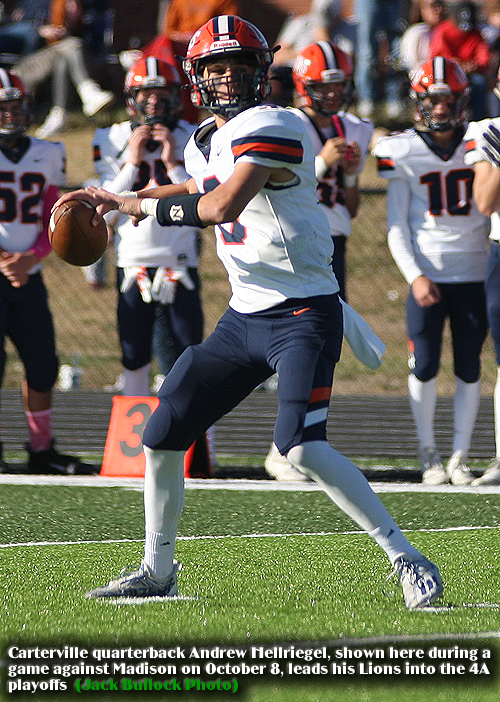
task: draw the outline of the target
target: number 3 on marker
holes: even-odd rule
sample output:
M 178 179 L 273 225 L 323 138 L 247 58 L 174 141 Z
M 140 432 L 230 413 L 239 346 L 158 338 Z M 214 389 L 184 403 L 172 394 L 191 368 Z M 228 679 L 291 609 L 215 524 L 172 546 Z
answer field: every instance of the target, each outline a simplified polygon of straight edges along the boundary
M 126 417 L 133 417 L 139 413 L 139 421 L 133 424 L 130 429 L 129 434 L 130 438 L 137 436 L 138 440 L 132 442 L 132 446 L 127 440 L 121 440 L 119 445 L 123 455 L 129 458 L 134 458 L 140 455 L 143 451 L 142 440 L 144 429 L 152 413 L 152 409 L 147 403 L 139 402 L 129 409 L 126 414 Z

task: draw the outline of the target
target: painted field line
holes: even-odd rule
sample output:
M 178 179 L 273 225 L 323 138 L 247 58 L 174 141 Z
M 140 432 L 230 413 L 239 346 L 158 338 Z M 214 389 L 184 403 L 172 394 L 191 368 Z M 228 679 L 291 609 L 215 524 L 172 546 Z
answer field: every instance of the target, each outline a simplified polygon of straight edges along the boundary
M 178 536 L 176 541 L 192 541 L 209 540 L 238 539 L 280 538 L 299 537 L 317 537 L 347 535 L 360 536 L 367 536 L 365 532 L 358 530 L 348 530 L 350 531 L 326 532 L 288 533 L 275 533 L 231 535 L 232 534 L 217 535 Z M 71 546 L 105 544 L 136 543 L 142 543 L 145 539 L 109 539 L 107 540 L 63 541 L 24 542 L 9 544 L 0 544 L 0 549 L 10 548 L 52 546 Z M 498 529 L 498 526 L 460 526 L 456 527 L 430 528 L 423 528 L 411 530 L 402 530 L 406 533 L 434 533 L 488 530 Z

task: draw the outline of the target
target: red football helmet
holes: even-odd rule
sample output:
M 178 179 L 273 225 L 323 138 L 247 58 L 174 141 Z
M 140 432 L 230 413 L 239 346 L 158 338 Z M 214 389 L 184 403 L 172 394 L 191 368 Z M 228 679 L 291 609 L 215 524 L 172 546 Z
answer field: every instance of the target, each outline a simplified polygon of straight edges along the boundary
M 293 76 L 295 87 L 298 97 L 299 106 L 308 106 L 326 116 L 334 115 L 339 111 L 347 108 L 352 98 L 354 89 L 353 78 L 353 65 L 349 56 L 337 46 L 325 41 L 306 46 L 295 59 L 293 67 Z M 333 89 L 327 93 L 324 85 L 341 84 L 338 90 Z
M 435 57 L 422 65 L 420 69 L 416 71 L 412 78 L 410 94 L 416 105 L 417 110 L 416 121 L 419 126 L 431 131 L 448 131 L 466 122 L 468 118 L 469 83 L 466 75 L 459 65 L 450 59 L 442 57 Z M 433 98 L 439 99 L 444 96 L 450 96 L 454 101 L 449 106 L 448 116 L 438 118 L 433 115 L 434 107 Z
M 137 117 L 140 122 L 149 124 L 162 123 L 172 129 L 177 122 L 182 108 L 181 101 L 181 79 L 178 71 L 175 66 L 155 57 L 151 56 L 140 60 L 129 70 L 126 76 L 124 89 L 127 97 L 127 104 L 132 115 Z M 137 96 L 140 91 L 155 88 L 167 89 L 166 94 L 162 94 L 154 114 L 148 113 L 147 99 L 138 102 Z
M 268 79 L 268 71 L 273 59 L 273 53 L 262 33 L 251 23 L 236 16 L 224 15 L 212 19 L 195 32 L 189 44 L 183 66 L 191 84 L 191 97 L 193 104 L 229 119 L 252 106 L 259 104 L 270 94 Z M 202 78 L 205 64 L 219 57 L 240 56 L 254 68 L 253 75 L 238 75 L 239 87 L 236 94 L 231 90 L 231 97 L 221 97 L 217 90 L 224 82 L 234 89 L 236 76 L 206 79 Z
M 10 101 L 19 101 L 19 108 L 16 113 L 12 112 L 5 113 L 0 109 L 0 137 L 5 136 L 12 136 L 24 133 L 29 127 L 32 121 L 32 101 L 24 84 L 16 73 L 12 70 L 0 68 L 0 103 Z

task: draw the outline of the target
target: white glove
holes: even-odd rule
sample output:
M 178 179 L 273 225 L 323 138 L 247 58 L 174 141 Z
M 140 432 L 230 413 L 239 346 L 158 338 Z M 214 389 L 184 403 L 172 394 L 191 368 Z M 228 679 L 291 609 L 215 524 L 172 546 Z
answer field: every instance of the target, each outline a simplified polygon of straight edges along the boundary
M 482 154 L 490 164 L 496 168 L 500 168 L 500 130 L 492 124 L 489 125 L 484 133 L 483 131 L 483 138 L 484 142 L 481 147 Z
M 175 270 L 170 268 L 159 267 L 154 275 L 152 286 L 152 295 L 154 300 L 158 301 L 162 304 L 171 304 L 174 302 L 177 290 L 177 286 L 180 281 L 188 290 L 193 290 L 195 286 L 186 269 L 179 269 Z
M 143 302 L 149 303 L 153 301 L 151 280 L 149 278 L 146 267 L 142 266 L 131 266 L 124 268 L 124 277 L 120 288 L 120 292 L 125 293 L 136 283 L 139 288 Z

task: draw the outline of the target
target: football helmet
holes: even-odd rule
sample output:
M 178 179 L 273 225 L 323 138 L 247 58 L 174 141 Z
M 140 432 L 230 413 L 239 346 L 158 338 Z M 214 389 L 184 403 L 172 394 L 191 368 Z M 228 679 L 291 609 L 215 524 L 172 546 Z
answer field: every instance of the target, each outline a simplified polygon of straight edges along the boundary
M 0 68 L 0 103 L 11 101 L 17 101 L 19 104 L 19 109 L 14 111 L 5 112 L 0 109 L 0 137 L 13 136 L 23 134 L 29 127 L 32 121 L 33 116 L 32 107 L 32 101 L 24 84 L 17 74 L 12 70 Z
M 177 68 L 173 65 L 155 57 L 151 56 L 140 60 L 126 74 L 124 90 L 127 98 L 127 105 L 132 116 L 137 118 L 140 123 L 147 124 L 162 123 L 170 129 L 174 128 L 177 123 L 182 109 L 181 98 L 181 79 Z M 167 88 L 168 95 L 162 94 L 158 101 L 158 105 L 153 114 L 149 113 L 147 99 L 138 102 L 139 91 L 153 88 Z
M 191 99 L 194 105 L 229 119 L 252 106 L 259 104 L 269 96 L 270 90 L 268 79 L 268 72 L 273 59 L 273 53 L 262 33 L 251 23 L 237 16 L 223 15 L 210 20 L 197 30 L 191 39 L 183 63 L 183 67 L 190 81 L 191 87 Z M 204 68 L 207 63 L 222 57 L 228 58 L 232 56 L 240 58 L 254 68 L 251 74 L 242 74 L 205 79 L 203 74 Z
M 416 104 L 416 120 L 418 128 L 432 131 L 447 131 L 463 124 L 468 118 L 469 83 L 466 74 L 453 60 L 442 57 L 435 57 L 422 65 L 414 74 L 411 81 L 410 95 Z M 447 95 L 454 99 L 453 104 L 450 100 L 448 115 L 437 117 L 434 114 L 433 98 L 441 98 Z
M 323 115 L 330 116 L 347 108 L 352 98 L 354 90 L 353 75 L 353 65 L 349 56 L 337 46 L 325 41 L 306 46 L 296 58 L 293 67 L 293 77 L 300 107 L 308 106 Z M 336 90 L 332 85 L 330 92 L 325 86 L 332 84 L 340 84 Z

